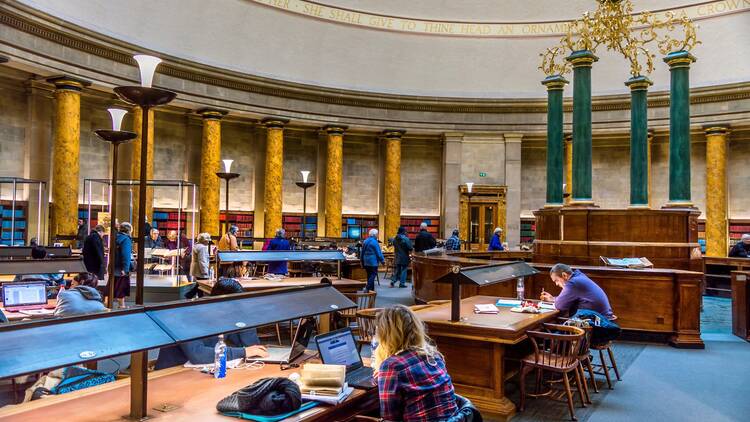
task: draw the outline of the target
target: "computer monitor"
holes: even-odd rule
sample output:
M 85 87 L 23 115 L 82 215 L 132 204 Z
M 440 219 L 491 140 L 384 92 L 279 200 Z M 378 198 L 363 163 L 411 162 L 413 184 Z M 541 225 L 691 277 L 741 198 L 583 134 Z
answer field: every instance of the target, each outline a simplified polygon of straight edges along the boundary
M 351 329 L 347 328 L 343 328 L 332 332 L 316 336 L 316 343 L 322 362 L 326 364 L 345 365 L 347 372 L 360 368 L 363 364 L 353 335 Z
M 26 283 L 17 282 L 13 283 L 7 283 L 2 285 L 3 301 L 4 308 L 13 308 L 38 305 L 47 305 L 46 286 L 46 282 L 32 282 Z
M 347 237 L 351 239 L 360 239 L 361 237 L 361 227 L 357 225 L 355 226 L 348 226 L 348 230 Z

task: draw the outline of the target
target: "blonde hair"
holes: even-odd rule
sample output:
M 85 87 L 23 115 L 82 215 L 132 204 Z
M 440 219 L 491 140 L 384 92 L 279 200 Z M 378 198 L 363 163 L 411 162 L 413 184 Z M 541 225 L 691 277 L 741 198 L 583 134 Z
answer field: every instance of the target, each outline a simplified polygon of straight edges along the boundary
M 380 363 L 389 357 L 407 350 L 412 351 L 426 356 L 429 361 L 434 361 L 434 358 L 438 353 L 430 338 L 427 336 L 423 322 L 419 318 L 412 310 L 403 305 L 395 305 L 380 311 L 377 315 L 375 323 L 376 327 L 376 332 L 379 342 L 375 357 L 378 367 Z

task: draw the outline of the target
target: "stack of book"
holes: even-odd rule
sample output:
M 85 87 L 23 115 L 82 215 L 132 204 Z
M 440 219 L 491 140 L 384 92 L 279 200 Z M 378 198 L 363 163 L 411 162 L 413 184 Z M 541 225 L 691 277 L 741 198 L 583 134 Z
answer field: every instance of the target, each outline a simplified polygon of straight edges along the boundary
M 476 304 L 474 307 L 474 313 L 479 314 L 495 314 L 499 313 L 499 311 L 497 307 L 493 304 Z
M 303 366 L 300 379 L 298 382 L 302 395 L 302 399 L 318 401 L 331 404 L 337 404 L 343 402 L 354 390 L 345 383 L 346 366 L 338 365 L 314 364 L 308 363 Z

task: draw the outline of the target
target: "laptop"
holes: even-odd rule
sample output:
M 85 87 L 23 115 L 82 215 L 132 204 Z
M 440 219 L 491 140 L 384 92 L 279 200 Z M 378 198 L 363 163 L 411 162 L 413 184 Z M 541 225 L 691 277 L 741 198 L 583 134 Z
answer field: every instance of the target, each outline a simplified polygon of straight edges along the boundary
M 7 312 L 15 312 L 25 310 L 30 310 L 43 309 L 47 304 L 46 282 L 15 282 L 13 283 L 6 283 L 2 285 L 3 306 Z
M 302 318 L 297 328 L 291 346 L 265 345 L 267 351 L 269 356 L 262 358 L 252 358 L 252 360 L 268 363 L 276 363 L 287 364 L 292 362 L 304 353 L 313 331 L 315 327 L 315 321 L 311 318 Z
M 356 341 L 350 328 L 345 328 L 316 336 L 315 341 L 323 364 L 346 365 L 346 381 L 349 386 L 360 389 L 371 389 L 377 386 L 373 377 L 373 369 L 364 365 L 357 347 Z

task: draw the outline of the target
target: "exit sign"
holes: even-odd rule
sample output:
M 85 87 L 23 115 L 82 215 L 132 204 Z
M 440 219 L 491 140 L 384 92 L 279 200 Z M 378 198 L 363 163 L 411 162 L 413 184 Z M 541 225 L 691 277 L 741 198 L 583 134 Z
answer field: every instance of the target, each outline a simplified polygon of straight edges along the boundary
M 485 172 L 479 172 L 479 177 L 486 177 L 487 175 L 487 173 Z

